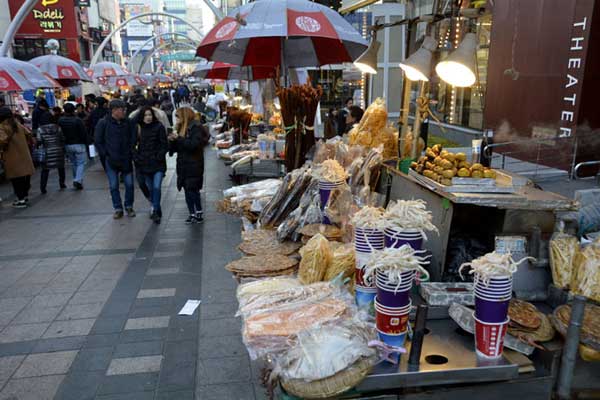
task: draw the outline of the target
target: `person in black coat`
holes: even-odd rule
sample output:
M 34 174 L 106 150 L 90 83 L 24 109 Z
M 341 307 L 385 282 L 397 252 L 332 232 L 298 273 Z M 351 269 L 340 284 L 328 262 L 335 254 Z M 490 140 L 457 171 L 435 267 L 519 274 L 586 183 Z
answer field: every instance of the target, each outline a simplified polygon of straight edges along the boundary
M 209 142 L 210 136 L 207 130 L 198 120 L 194 111 L 189 107 L 182 107 L 177 110 L 176 115 L 178 123 L 174 132 L 169 136 L 170 146 L 170 154 L 177 153 L 177 161 L 176 166 L 178 190 L 184 189 L 185 197 L 189 212 L 189 216 L 186 221 L 187 224 L 202 222 L 203 218 L 202 208 L 200 194 L 203 184 L 204 162 L 204 148 Z
M 101 119 L 108 115 L 109 111 L 107 107 L 107 100 L 103 97 L 96 97 L 95 100 L 96 107 L 91 111 L 87 120 L 88 134 L 88 144 L 94 143 L 95 130 L 98 123 Z M 106 172 L 105 161 L 101 155 L 100 156 L 101 163 Z
M 59 175 L 59 184 L 61 189 L 66 188 L 65 182 L 64 139 L 63 133 L 56 118 L 51 116 L 49 121 L 45 121 L 45 113 L 40 120 L 40 125 L 37 130 L 38 141 L 38 145 L 44 149 L 45 156 L 41 164 L 42 168 L 40 183 L 40 189 L 42 194 L 47 194 L 46 190 L 50 169 L 58 169 Z
M 133 175 L 133 157 L 134 147 L 137 141 L 137 130 L 135 124 L 126 118 L 126 103 L 121 100 L 113 100 L 110 104 L 111 114 L 100 120 L 96 126 L 94 142 L 101 159 L 105 160 L 105 169 L 109 183 L 114 212 L 113 219 L 119 219 L 123 217 L 123 205 L 120 194 L 119 185 L 119 175 L 122 175 L 125 188 L 125 199 L 124 206 L 128 216 L 132 218 L 136 216 L 133 206 L 134 198 Z
M 144 106 L 137 115 L 137 145 L 134 155 L 134 159 L 138 181 L 140 188 L 147 188 L 148 195 L 146 196 L 152 205 L 152 209 L 151 218 L 155 223 L 160 224 L 162 215 L 161 204 L 161 189 L 162 181 L 166 172 L 166 155 L 168 151 L 168 145 L 166 129 L 158 120 L 151 106 Z
M 78 190 L 83 190 L 83 182 L 86 159 L 88 135 L 82 119 L 75 115 L 75 106 L 71 103 L 64 104 L 64 114 L 59 118 L 58 123 L 63 133 L 66 153 L 70 160 L 73 170 L 73 187 Z

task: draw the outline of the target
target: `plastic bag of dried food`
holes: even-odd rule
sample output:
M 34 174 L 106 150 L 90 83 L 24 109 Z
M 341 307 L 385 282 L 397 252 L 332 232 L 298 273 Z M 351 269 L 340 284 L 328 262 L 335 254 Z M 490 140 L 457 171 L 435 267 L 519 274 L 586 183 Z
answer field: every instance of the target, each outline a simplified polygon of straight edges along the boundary
M 319 223 L 323 220 L 323 214 L 320 208 L 320 197 L 318 193 L 314 194 L 310 205 L 309 205 L 301 218 L 300 222 L 291 236 L 292 241 L 299 241 L 302 235 L 300 231 L 301 231 L 303 227 L 309 225 Z
M 324 212 L 332 224 L 342 225 L 347 223 L 353 201 L 353 197 L 349 185 L 343 185 L 333 190 L 332 191 L 324 210 Z
M 571 283 L 573 272 L 573 264 L 577 253 L 579 249 L 579 243 L 576 237 L 561 232 L 555 232 L 549 243 L 550 263 L 553 281 L 556 286 L 565 289 L 569 288 Z
M 293 288 L 300 287 L 301 283 L 295 278 L 285 277 L 276 277 L 270 278 L 256 280 L 239 285 L 236 291 L 236 296 L 240 304 L 244 303 L 254 296 L 264 296 L 276 291 L 287 290 Z
M 301 248 L 299 252 L 302 258 L 299 266 L 298 277 L 301 283 L 306 284 L 322 281 L 329 266 L 333 256 L 327 239 L 322 234 L 317 234 L 310 239 L 305 246 Z
M 368 346 L 369 341 L 376 339 L 376 332 L 373 326 L 365 323 L 357 318 L 333 322 L 328 322 L 303 331 L 298 334 L 294 346 L 276 359 L 272 376 L 279 376 L 285 379 L 301 379 L 307 381 L 313 381 L 323 379 L 334 375 L 350 366 L 362 357 L 376 357 L 376 350 Z
M 600 240 L 597 240 L 578 253 L 575 257 L 573 274 L 571 282 L 571 288 L 574 293 L 582 295 L 596 301 L 600 301 Z
M 280 186 L 282 181 L 279 179 L 267 179 L 265 180 L 259 181 L 243 185 L 235 186 L 230 188 L 223 191 L 223 196 L 227 198 L 228 197 L 239 197 L 239 196 L 251 194 L 260 190 L 270 190 L 273 194 L 277 191 Z
M 353 243 L 348 243 L 337 246 L 333 251 L 332 261 L 327 270 L 324 277 L 324 280 L 329 281 L 341 274 L 343 280 L 352 277 L 355 271 L 355 255 Z

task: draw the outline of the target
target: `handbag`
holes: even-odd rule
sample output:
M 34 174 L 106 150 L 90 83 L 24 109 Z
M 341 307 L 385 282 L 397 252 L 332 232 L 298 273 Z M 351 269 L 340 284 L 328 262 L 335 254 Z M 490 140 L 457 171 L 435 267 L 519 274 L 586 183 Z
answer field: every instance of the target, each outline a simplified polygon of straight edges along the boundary
M 39 164 L 44 163 L 46 160 L 46 149 L 44 146 L 40 146 L 36 148 L 32 151 L 32 156 L 34 163 Z

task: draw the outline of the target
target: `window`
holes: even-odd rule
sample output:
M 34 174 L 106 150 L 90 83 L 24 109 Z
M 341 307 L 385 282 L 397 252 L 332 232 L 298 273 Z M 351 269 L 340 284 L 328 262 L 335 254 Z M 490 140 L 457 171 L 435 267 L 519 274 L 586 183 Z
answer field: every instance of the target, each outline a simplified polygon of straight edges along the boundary
M 46 40 L 44 39 L 15 39 L 13 48 L 14 52 L 14 57 L 19 60 L 28 61 L 36 57 L 47 54 L 51 54 L 49 50 L 45 48 Z M 68 55 L 67 45 L 65 39 L 60 39 L 59 42 L 60 47 L 59 48 L 58 54 L 64 56 Z

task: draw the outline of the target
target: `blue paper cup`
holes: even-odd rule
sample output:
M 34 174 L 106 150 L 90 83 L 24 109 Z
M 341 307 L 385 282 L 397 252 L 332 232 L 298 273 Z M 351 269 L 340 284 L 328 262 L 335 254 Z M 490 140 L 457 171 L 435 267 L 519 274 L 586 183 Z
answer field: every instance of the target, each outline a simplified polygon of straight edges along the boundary
M 378 335 L 381 341 L 389 345 L 397 347 L 403 347 L 406 339 L 407 331 L 401 334 L 397 335 L 392 335 L 383 333 L 378 330 Z
M 376 289 L 374 288 L 361 287 L 355 285 L 355 298 L 357 306 L 361 308 L 366 307 L 370 307 L 373 303 L 376 296 Z
M 476 295 L 475 298 L 475 314 L 476 318 L 482 321 L 490 323 L 502 323 L 507 319 L 510 300 L 510 298 L 506 300 L 498 301 L 489 300 L 481 298 Z

